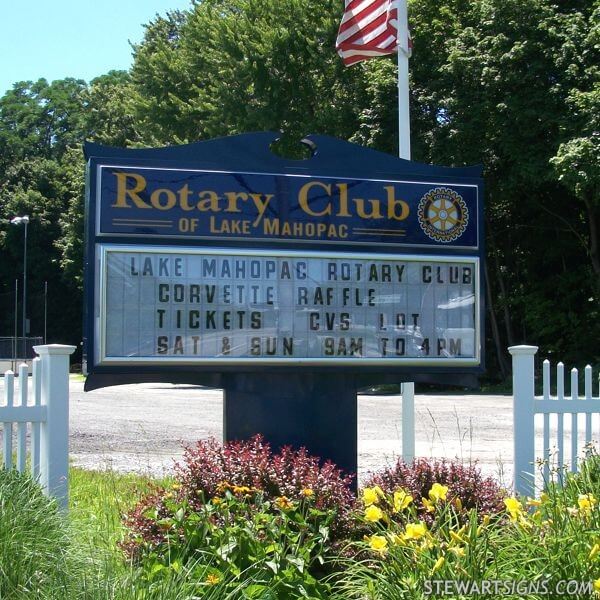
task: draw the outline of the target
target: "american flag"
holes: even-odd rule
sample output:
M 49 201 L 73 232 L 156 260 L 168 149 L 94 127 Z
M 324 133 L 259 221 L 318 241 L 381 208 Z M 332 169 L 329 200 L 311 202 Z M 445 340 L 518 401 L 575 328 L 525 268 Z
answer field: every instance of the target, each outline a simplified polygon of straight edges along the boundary
M 346 67 L 366 59 L 391 54 L 397 52 L 398 20 L 398 12 L 395 0 L 345 0 L 345 9 L 338 33 L 336 48 Z M 409 38 L 409 52 L 412 44 Z

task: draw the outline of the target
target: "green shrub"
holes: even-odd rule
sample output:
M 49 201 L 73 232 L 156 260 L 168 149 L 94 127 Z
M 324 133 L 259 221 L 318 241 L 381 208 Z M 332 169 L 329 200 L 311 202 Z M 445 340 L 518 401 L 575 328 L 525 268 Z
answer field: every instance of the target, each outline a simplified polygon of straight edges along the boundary
M 414 498 L 405 490 L 397 489 L 391 494 L 376 486 L 363 490 L 361 525 L 366 530 L 364 541 L 354 543 L 356 560 L 348 563 L 335 584 L 334 598 L 349 600 L 417 599 L 451 597 L 462 597 L 456 588 L 435 590 L 432 581 L 446 581 L 471 586 L 463 597 L 523 597 L 533 600 L 544 598 L 591 598 L 593 586 L 600 593 L 600 489 L 591 474 L 596 472 L 596 460 L 592 457 L 581 466 L 581 474 L 568 476 L 564 487 L 553 486 L 538 499 L 507 497 L 502 500 L 504 510 L 495 516 L 483 515 L 474 508 L 465 513 L 463 506 L 457 505 L 450 486 L 435 483 L 419 497 Z M 474 592 L 484 581 L 501 582 L 501 592 Z M 566 594 L 564 584 L 573 580 L 583 587 Z M 422 499 L 427 499 L 428 512 L 423 512 Z
M 394 492 L 401 490 L 411 495 L 413 508 L 418 514 L 419 518 L 431 525 L 433 514 L 429 493 L 435 483 L 448 487 L 448 499 L 453 502 L 456 514 L 467 520 L 470 509 L 476 509 L 478 515 L 493 515 L 505 510 L 502 501 L 505 494 L 500 486 L 493 478 L 484 476 L 476 465 L 464 465 L 458 461 L 438 460 L 429 460 L 417 457 L 411 464 L 398 459 L 396 465 L 374 474 L 367 480 L 365 488 L 369 489 L 376 486 L 392 499 Z M 392 518 L 402 518 L 402 512 L 392 512 Z
M 174 572 L 187 570 L 198 583 L 197 595 L 207 586 L 220 585 L 226 591 L 239 587 L 241 580 L 251 580 L 253 585 L 245 586 L 244 596 L 251 598 L 267 598 L 326 597 L 326 587 L 321 581 L 326 571 L 326 560 L 336 554 L 336 545 L 350 534 L 350 512 L 354 501 L 350 480 L 331 464 L 320 465 L 317 458 L 309 456 L 305 450 L 282 449 L 274 454 L 259 435 L 247 442 L 231 442 L 222 446 L 213 440 L 199 442 L 186 450 L 184 462 L 176 468 L 176 483 L 169 489 L 159 488 L 146 496 L 125 519 L 129 532 L 122 547 L 145 573 L 149 581 L 163 580 Z

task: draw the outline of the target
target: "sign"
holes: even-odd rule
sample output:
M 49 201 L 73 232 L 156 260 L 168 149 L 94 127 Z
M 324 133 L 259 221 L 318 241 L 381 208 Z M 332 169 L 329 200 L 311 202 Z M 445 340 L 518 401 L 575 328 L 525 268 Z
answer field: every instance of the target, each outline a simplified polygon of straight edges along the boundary
M 277 135 L 268 133 L 244 135 L 166 149 L 126 150 L 87 144 L 86 265 L 86 353 L 89 376 L 86 389 L 121 381 L 172 381 L 175 373 L 184 373 L 181 380 L 227 386 L 227 374 L 286 368 L 308 372 L 328 369 L 352 375 L 354 381 L 398 381 L 403 373 L 429 381 L 467 381 L 451 374 L 470 375 L 480 371 L 483 360 L 481 333 L 483 329 L 482 266 L 483 244 L 480 167 L 450 168 L 421 165 L 322 136 L 314 136 L 317 152 L 304 162 L 275 157 L 268 148 Z
M 439 364 L 459 362 L 465 366 L 479 363 L 479 343 L 477 330 L 479 265 L 477 260 L 457 260 L 440 257 L 399 257 L 371 254 L 336 254 L 260 251 L 228 251 L 207 249 L 103 246 L 98 313 L 98 332 L 101 342 L 101 364 L 148 364 L 164 362 L 198 364 L 252 363 L 339 364 Z
M 99 236 L 152 236 L 156 238 L 239 240 L 254 239 L 268 241 L 318 242 L 371 245 L 375 243 L 398 248 L 443 246 L 474 249 L 478 248 L 478 186 L 473 184 L 431 183 L 385 179 L 353 179 L 338 177 L 267 174 L 118 166 L 99 166 L 99 194 L 97 232 Z

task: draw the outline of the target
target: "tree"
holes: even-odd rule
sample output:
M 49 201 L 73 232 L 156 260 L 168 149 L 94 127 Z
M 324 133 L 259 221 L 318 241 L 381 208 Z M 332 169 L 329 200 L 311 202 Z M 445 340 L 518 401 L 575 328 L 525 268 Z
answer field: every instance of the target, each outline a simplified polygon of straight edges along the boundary
M 355 132 L 359 107 L 353 100 L 358 90 L 356 76 L 344 68 L 334 51 L 340 5 L 332 0 L 288 0 L 284 2 L 273 0 L 207 0 L 196 4 L 190 13 L 172 13 L 149 24 L 144 42 L 136 48 L 132 78 L 138 90 L 136 100 L 141 136 L 155 144 L 193 141 L 253 130 L 282 130 L 296 141 L 311 132 L 326 133 L 348 138 Z
M 67 147 L 81 140 L 85 122 L 83 111 L 83 95 L 87 87 L 83 80 L 68 78 L 49 83 L 44 79 L 40 79 L 36 82 L 17 82 L 0 100 L 0 175 L 9 165 L 28 157 L 35 156 L 58 159 Z
M 574 187 L 564 188 L 550 162 L 560 146 L 567 124 L 574 119 L 568 108 L 573 86 L 584 85 L 587 90 L 595 74 L 588 67 L 599 63 L 583 40 L 597 35 L 589 2 L 553 3 L 543 0 L 496 0 L 431 2 L 422 0 L 411 3 L 415 54 L 411 70 L 413 81 L 413 139 L 426 140 L 417 147 L 427 161 L 455 165 L 483 162 L 486 187 L 488 265 L 497 317 L 504 326 L 502 347 L 519 340 L 538 343 L 547 352 L 560 352 L 564 360 L 590 359 L 589 348 L 579 342 L 593 316 L 591 298 L 590 253 L 581 241 L 587 239 L 586 230 L 593 222 L 577 200 Z
M 600 2 L 596 1 L 587 14 L 583 12 L 573 12 L 565 16 L 569 27 L 569 44 L 559 66 L 564 67 L 573 73 L 570 89 L 566 100 L 569 110 L 562 123 L 563 140 L 551 161 L 559 180 L 571 194 L 583 204 L 588 225 L 588 235 L 580 240 L 589 257 L 593 272 L 596 294 L 600 294 L 600 249 L 599 244 L 600 210 Z
M 0 223 L 5 224 L 0 230 L 0 249 L 3 259 L 0 263 L 0 327 L 3 332 L 12 331 L 14 281 L 21 278 L 23 270 L 22 231 L 7 224 L 12 216 L 26 214 L 30 216 L 28 248 L 28 310 L 34 335 L 43 331 L 43 291 L 46 280 L 49 288 L 48 325 L 49 338 L 79 344 L 82 298 L 84 161 L 81 147 L 85 138 L 113 145 L 123 145 L 135 136 L 127 103 L 130 81 L 127 73 L 114 71 L 93 81 L 89 87 L 84 81 L 69 78 L 48 83 L 44 80 L 18 83 L 0 99 L 0 200 Z
M 490 365 L 505 371 L 502 347 L 520 341 L 538 343 L 545 351 L 560 353 L 563 360 L 590 359 L 590 347 L 581 342 L 599 322 L 600 266 L 598 234 L 599 220 L 599 0 L 412 0 L 409 7 L 414 48 L 411 70 L 412 159 L 457 167 L 480 162 L 484 165 L 489 295 L 497 357 Z M 397 146 L 395 57 L 381 58 L 345 68 L 333 49 L 342 8 L 340 0 L 202 0 L 186 11 L 173 11 L 148 23 L 144 39 L 136 48 L 132 73 L 113 71 L 87 84 L 80 80 L 19 82 L 0 101 L 0 220 L 27 210 L 33 218 L 31 235 L 47 248 L 36 263 L 60 286 L 64 306 L 80 306 L 83 216 L 83 163 L 80 144 L 85 138 L 116 146 L 177 144 L 253 130 L 282 130 L 284 139 L 278 151 L 301 157 L 297 141 L 308 133 L 325 133 L 395 154 Z M 17 228 L 0 228 L 0 250 L 8 260 L 0 263 L 0 311 L 7 329 L 13 282 L 19 272 L 20 239 Z

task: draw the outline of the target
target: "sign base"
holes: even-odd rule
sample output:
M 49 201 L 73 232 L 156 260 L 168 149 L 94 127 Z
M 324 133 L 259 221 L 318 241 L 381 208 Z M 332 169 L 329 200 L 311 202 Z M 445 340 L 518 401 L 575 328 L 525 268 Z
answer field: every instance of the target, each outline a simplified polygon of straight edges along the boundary
M 357 474 L 357 389 L 353 376 L 333 374 L 299 373 L 240 373 L 228 376 L 224 388 L 224 441 L 243 440 L 261 433 L 275 451 L 286 444 L 296 448 L 305 447 L 310 454 L 333 462 L 347 474 Z

